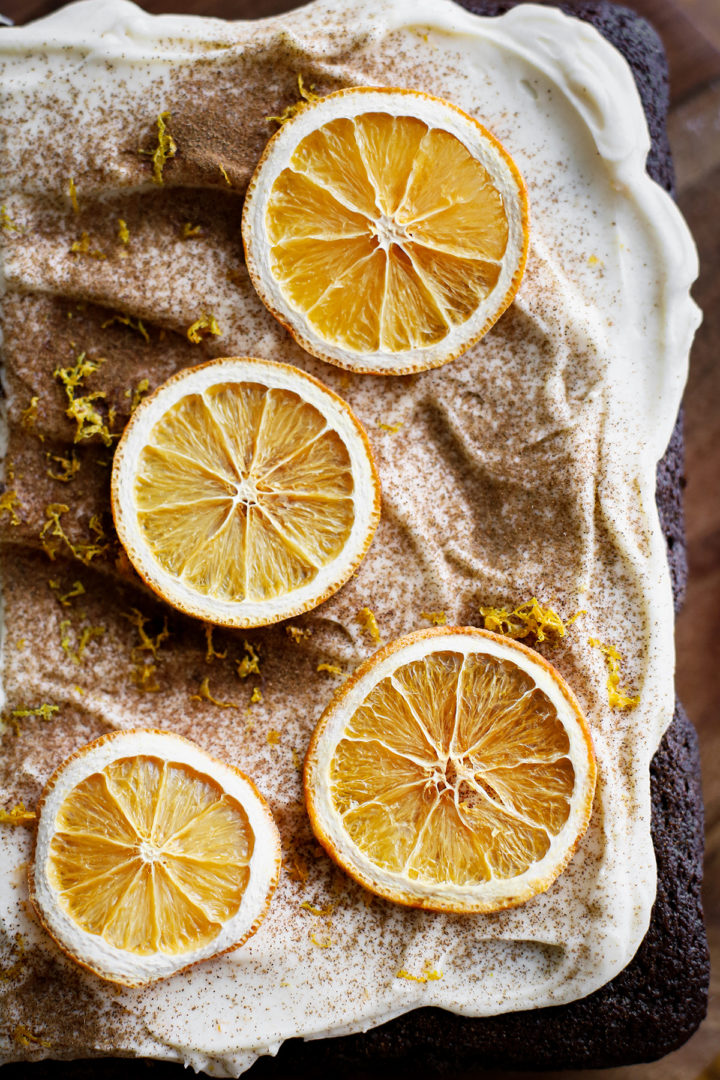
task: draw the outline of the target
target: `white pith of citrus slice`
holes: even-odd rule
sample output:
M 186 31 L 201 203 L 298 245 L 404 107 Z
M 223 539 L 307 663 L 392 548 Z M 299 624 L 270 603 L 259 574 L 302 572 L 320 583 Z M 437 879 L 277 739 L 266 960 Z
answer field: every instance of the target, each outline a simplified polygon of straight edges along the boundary
M 308 352 L 339 366 L 362 372 L 402 374 L 438 366 L 456 357 L 490 329 L 511 302 L 519 286 L 527 257 L 528 213 L 526 188 L 515 164 L 499 142 L 475 120 L 450 103 L 418 91 L 362 87 L 338 91 L 302 107 L 270 140 L 248 188 L 243 214 L 243 237 L 249 274 L 263 302 Z
M 314 833 L 333 859 L 357 880 L 378 895 L 408 905 L 449 912 L 490 912 L 517 905 L 547 889 L 567 864 L 589 822 L 597 770 L 588 728 L 573 694 L 557 671 L 541 656 L 517 642 L 475 628 L 444 628 L 420 631 L 389 644 L 359 667 L 324 712 L 312 737 L 305 763 L 305 797 Z
M 281 856 L 279 835 L 269 809 L 251 781 L 238 770 L 211 757 L 194 744 L 178 735 L 152 730 L 134 730 L 107 735 L 78 750 L 60 766 L 47 783 L 39 805 L 35 857 L 30 869 L 30 896 L 44 926 L 69 956 L 101 977 L 123 985 L 137 986 L 171 975 L 199 961 L 238 947 L 259 928 L 278 880 Z
M 319 381 L 292 366 L 251 358 L 218 359 L 176 374 L 141 403 L 129 421 L 114 457 L 111 500 L 118 535 L 139 575 L 167 601 L 187 613 L 220 625 L 249 627 L 268 624 L 312 609 L 337 590 L 354 572 L 368 548 L 380 515 L 380 488 L 367 436 L 347 404 Z

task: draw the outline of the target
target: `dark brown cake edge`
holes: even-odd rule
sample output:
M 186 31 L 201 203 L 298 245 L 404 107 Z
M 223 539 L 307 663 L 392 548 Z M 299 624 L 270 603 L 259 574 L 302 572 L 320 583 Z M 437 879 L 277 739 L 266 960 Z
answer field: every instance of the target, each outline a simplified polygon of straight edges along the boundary
M 697 733 L 678 702 L 673 719 L 651 763 L 652 837 L 658 865 L 658 886 L 649 929 L 635 957 L 622 972 L 595 993 L 567 1005 L 471 1020 L 434 1008 L 416 1010 L 365 1033 L 309 1042 L 287 1040 L 275 1058 L 263 1057 L 251 1069 L 248 1079 L 308 1077 L 340 1070 L 348 1077 L 358 1073 L 396 1080 L 422 1073 L 441 1076 L 460 1071 L 601 1068 L 655 1060 L 685 1043 L 705 1016 L 709 981 L 709 956 L 700 896 L 703 852 L 703 813 Z M 663 47 L 654 29 L 636 13 L 603 0 L 580 0 L 556 6 L 593 24 L 628 59 L 640 94 L 652 139 L 647 172 L 670 193 L 674 194 L 674 176 L 665 125 L 668 103 L 667 67 Z M 657 506 L 668 549 L 676 611 L 681 607 L 688 577 L 682 503 L 684 480 L 682 417 L 680 413 L 667 450 L 657 469 Z M 128 1076 L 128 1059 L 23 1062 L 3 1068 L 3 1080 L 89 1080 L 100 1071 L 107 1080 Z M 480 15 L 499 15 L 516 4 L 502 0 L 460 0 L 463 6 Z M 149 1077 L 178 1077 L 182 1066 L 148 1061 Z

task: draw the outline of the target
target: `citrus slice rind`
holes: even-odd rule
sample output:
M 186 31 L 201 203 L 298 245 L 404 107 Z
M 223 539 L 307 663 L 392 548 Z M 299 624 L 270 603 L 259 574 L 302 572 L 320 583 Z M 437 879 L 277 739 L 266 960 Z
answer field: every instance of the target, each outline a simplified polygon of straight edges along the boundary
M 248 357 L 221 359 L 179 372 L 143 401 L 130 418 L 113 460 L 112 505 L 117 533 L 136 571 L 161 597 L 184 612 L 217 624 L 241 627 L 263 626 L 301 613 L 319 605 L 347 581 L 366 553 L 380 516 L 380 487 L 367 435 L 347 404 L 318 380 L 288 365 Z
M 315 835 L 331 857 L 355 879 L 379 896 L 410 906 L 460 913 L 489 913 L 520 904 L 546 890 L 566 867 L 590 820 L 596 780 L 596 765 L 589 730 L 570 688 L 546 659 L 517 642 L 478 629 L 442 627 L 415 632 L 386 646 L 362 665 L 337 693 L 317 724 L 305 759 L 304 782 L 307 809 Z
M 527 190 L 518 169 L 502 145 L 479 123 L 453 104 L 415 90 L 361 87 L 338 91 L 302 107 L 270 140 L 250 182 L 243 211 L 243 238 L 250 277 L 263 303 L 309 353 L 348 370 L 399 375 L 439 366 L 456 357 L 487 332 L 514 299 L 524 271 L 528 242 Z M 372 129 L 374 117 L 409 129 L 390 133 Z M 342 130 L 342 124 L 369 129 L 358 135 Z M 386 177 L 371 154 L 389 163 Z M 428 204 L 428 187 L 437 186 L 432 205 Z
M 137 986 L 170 976 L 198 962 L 239 947 L 260 927 L 279 877 L 281 854 L 279 834 L 268 808 L 252 781 L 236 768 L 216 760 L 189 741 L 177 735 L 153 730 L 133 730 L 109 734 L 83 747 L 60 765 L 48 782 L 40 800 L 34 858 L 29 869 L 30 896 L 41 922 L 63 951 L 82 966 L 117 984 Z M 162 779 L 149 815 L 143 816 L 143 794 L 136 781 L 147 761 Z M 121 948 L 112 940 L 137 930 L 144 917 L 152 923 L 148 941 Z M 102 933 L 87 930 L 88 923 L 102 924 Z M 182 788 L 173 789 L 169 777 L 181 778 Z

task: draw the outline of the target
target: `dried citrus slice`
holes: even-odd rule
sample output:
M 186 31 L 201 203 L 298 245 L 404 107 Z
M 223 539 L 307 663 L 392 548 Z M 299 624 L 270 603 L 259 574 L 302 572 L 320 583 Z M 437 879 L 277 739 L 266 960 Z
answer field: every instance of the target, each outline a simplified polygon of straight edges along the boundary
M 30 872 L 30 895 L 43 924 L 64 951 L 82 965 L 114 983 L 135 986 L 163 978 L 204 959 L 238 947 L 257 929 L 266 913 L 280 870 L 280 840 L 270 812 L 252 782 L 241 771 L 214 759 L 185 738 L 159 731 L 138 730 L 109 734 L 89 744 L 68 758 L 50 778 L 39 803 L 35 857 Z
M 243 213 L 243 232 L 248 270 L 262 300 L 308 352 L 340 366 L 358 371 L 401 374 L 436 367 L 456 357 L 489 330 L 511 302 L 519 286 L 527 256 L 528 216 L 526 188 L 515 164 L 497 140 L 475 120 L 450 103 L 418 91 L 362 87 L 339 91 L 302 107 L 270 140 L 249 186 Z
M 558 672 L 539 655 L 517 642 L 475 628 L 444 628 L 423 630 L 389 644 L 360 667 L 339 692 L 316 726 L 305 762 L 305 788 L 308 810 L 315 834 L 331 856 L 358 881 L 381 896 L 407 905 L 454 912 L 490 912 L 517 905 L 548 888 L 567 864 L 589 821 L 597 772 L 589 731 L 572 693 Z
M 251 358 L 218 360 L 178 373 L 139 405 L 125 430 L 114 459 L 112 483 L 113 511 L 118 535 L 137 571 L 163 598 L 185 612 L 221 625 L 261 626 L 313 608 L 338 589 L 352 574 L 369 546 L 380 512 L 380 486 L 365 431 L 345 402 L 318 381 L 294 367 Z

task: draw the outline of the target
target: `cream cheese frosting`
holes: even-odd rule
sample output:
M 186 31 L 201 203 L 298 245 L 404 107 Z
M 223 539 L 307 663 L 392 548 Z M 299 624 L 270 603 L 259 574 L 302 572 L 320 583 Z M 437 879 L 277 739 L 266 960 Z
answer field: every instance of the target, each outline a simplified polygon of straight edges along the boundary
M 0 826 L 0 939 L 5 970 L 0 989 L 10 1021 L 1 1051 L 4 1060 L 119 1052 L 183 1061 L 216 1076 L 235 1076 L 293 1035 L 311 1038 L 361 1031 L 423 1004 L 475 1017 L 562 1003 L 590 994 L 628 964 L 646 931 L 655 892 L 655 865 L 650 833 L 649 764 L 673 710 L 673 612 L 666 552 L 654 500 L 655 470 L 675 422 L 698 313 L 688 294 L 698 266 L 690 234 L 671 200 L 644 172 L 650 137 L 632 76 L 622 57 L 591 27 L 550 8 L 524 4 L 499 18 L 478 18 L 446 0 L 357 0 L 350 25 L 342 0 L 321 0 L 286 15 L 253 23 L 148 15 L 126 0 L 82 0 L 41 21 L 0 33 L 0 175 L 3 343 L 8 419 L 7 485 L 17 493 L 17 526 L 6 513 L 2 537 L 5 716 L 0 806 L 34 802 L 58 761 L 89 739 L 115 727 L 156 726 L 179 732 L 252 776 L 273 810 L 283 840 L 285 868 L 265 924 L 244 948 L 145 989 L 116 988 L 72 966 L 28 915 L 25 876 L 32 838 L 25 829 Z M 572 863 L 548 892 L 517 909 L 490 916 L 452 916 L 410 911 L 373 898 L 335 869 L 313 841 L 303 807 L 298 763 L 336 680 L 320 663 L 350 671 L 375 648 L 357 613 L 372 608 L 385 642 L 426 624 L 428 613 L 443 612 L 449 625 L 478 625 L 480 605 L 514 606 L 535 595 L 565 616 L 585 610 L 558 646 L 538 646 L 572 685 L 589 720 L 600 768 L 592 823 Z M 351 85 L 405 85 L 445 97 L 476 117 L 503 142 L 527 180 L 532 216 L 529 266 L 515 302 L 485 338 L 445 368 L 404 377 L 350 375 L 306 355 L 263 308 L 244 270 L 239 236 L 242 195 L 279 112 L 295 99 L 298 73 L 320 93 Z M 115 431 L 145 378 L 153 388 L 179 368 L 211 356 L 254 355 L 292 363 L 317 376 L 347 400 L 370 434 L 383 488 L 383 519 L 359 572 L 338 594 L 292 626 L 207 638 L 202 625 L 162 608 L 116 560 L 107 516 L 110 449 L 97 440 L 78 446 L 79 471 L 68 483 L 51 478 L 58 457 L 70 457 L 74 428 L 53 371 L 83 354 L 105 360 L 86 384 L 116 410 Z M 632 711 L 609 707 L 604 658 L 589 638 L 615 645 L 623 655 L 623 679 L 641 698 Z M 156 116 L 165 112 L 177 149 L 158 186 L 151 178 Z M 223 333 L 192 346 L 185 330 L 211 312 Z M 49 528 L 48 504 L 85 561 L 70 560 L 70 546 Z M 93 515 L 105 524 L 98 557 L 86 554 Z M 261 673 L 238 679 L 237 665 L 255 655 Z

